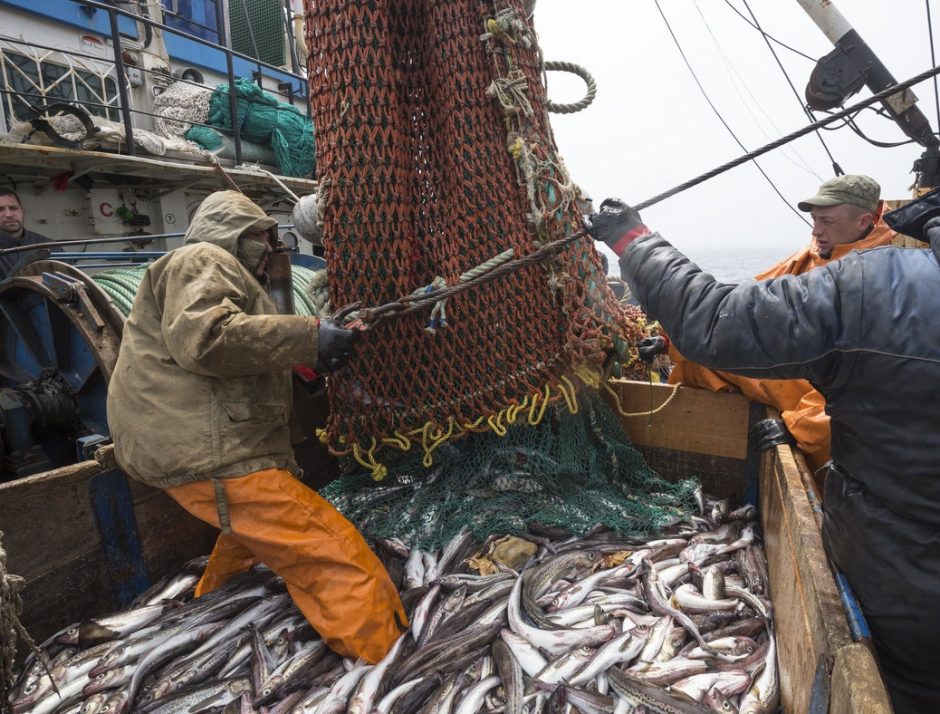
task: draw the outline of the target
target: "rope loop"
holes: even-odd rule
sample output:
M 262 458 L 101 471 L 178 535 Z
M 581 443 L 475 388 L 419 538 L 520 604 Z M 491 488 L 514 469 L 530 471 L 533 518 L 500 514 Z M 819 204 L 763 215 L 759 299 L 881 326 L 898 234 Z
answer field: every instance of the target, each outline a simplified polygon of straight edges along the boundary
M 546 110 L 551 113 L 570 114 L 583 110 L 592 104 L 596 96 L 597 91 L 596 82 L 587 69 L 575 63 L 563 61 L 545 61 L 544 66 L 545 72 L 554 71 L 565 72 L 577 75 L 585 82 L 587 89 L 585 96 L 577 102 L 565 104 L 548 101 L 545 105 Z

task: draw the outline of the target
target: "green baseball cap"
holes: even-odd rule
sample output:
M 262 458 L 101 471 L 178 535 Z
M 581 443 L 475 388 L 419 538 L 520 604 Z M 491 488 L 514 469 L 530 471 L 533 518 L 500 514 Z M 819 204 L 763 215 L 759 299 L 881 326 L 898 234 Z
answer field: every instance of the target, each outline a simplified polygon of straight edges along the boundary
M 872 212 L 877 210 L 880 198 L 880 185 L 870 177 L 862 175 L 844 175 L 826 181 L 820 187 L 817 194 L 799 203 L 798 207 L 801 211 L 808 212 L 814 207 L 823 207 L 844 204 L 854 205 Z

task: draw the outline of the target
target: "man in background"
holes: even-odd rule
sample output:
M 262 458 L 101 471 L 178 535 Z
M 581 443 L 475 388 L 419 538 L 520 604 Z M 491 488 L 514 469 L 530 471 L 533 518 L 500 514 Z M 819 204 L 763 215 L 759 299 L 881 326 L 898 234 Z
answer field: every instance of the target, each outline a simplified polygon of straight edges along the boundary
M 0 249 L 10 248 L 49 242 L 49 238 L 25 228 L 25 212 L 18 194 L 10 189 L 0 187 Z M 13 271 L 14 267 L 48 256 L 48 250 L 38 249 L 31 251 L 23 251 L 6 254 L 0 254 L 0 280 L 5 279 Z
M 873 178 L 861 175 L 847 175 L 831 179 L 823 183 L 815 195 L 797 204 L 800 210 L 811 214 L 813 222 L 812 239 L 809 245 L 756 276 L 757 281 L 788 275 L 799 275 L 843 257 L 854 251 L 889 245 L 896 234 L 881 219 L 884 205 L 880 198 L 880 186 Z M 813 470 L 819 470 L 830 458 L 830 426 L 823 396 L 804 379 L 772 380 L 745 377 L 703 367 L 687 360 L 672 345 L 669 352 L 674 364 L 668 382 L 718 391 L 739 391 L 752 400 L 775 407 Z

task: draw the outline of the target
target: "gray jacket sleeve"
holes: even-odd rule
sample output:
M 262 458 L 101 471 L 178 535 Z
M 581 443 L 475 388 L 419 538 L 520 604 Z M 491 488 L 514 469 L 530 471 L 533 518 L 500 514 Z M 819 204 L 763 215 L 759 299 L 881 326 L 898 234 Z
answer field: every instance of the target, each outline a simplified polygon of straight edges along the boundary
M 787 276 L 760 282 L 750 280 L 738 285 L 724 284 L 705 273 L 656 233 L 632 243 L 620 260 L 622 275 L 648 314 L 661 322 L 671 340 L 685 357 L 707 367 L 757 377 L 813 379 L 832 369 L 835 361 L 859 339 L 861 309 L 862 263 L 854 256 L 798 276 Z

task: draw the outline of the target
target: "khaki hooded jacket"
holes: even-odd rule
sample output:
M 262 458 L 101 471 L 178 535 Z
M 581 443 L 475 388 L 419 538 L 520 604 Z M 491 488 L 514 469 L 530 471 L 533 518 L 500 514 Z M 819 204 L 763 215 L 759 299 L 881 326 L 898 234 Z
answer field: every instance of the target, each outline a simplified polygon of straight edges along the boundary
M 225 191 L 212 194 L 199 207 L 184 238 L 184 245 L 157 260 L 146 271 L 124 329 L 119 355 L 108 389 L 108 418 L 118 463 L 131 477 L 159 488 L 240 476 L 276 467 L 300 474 L 290 447 L 291 367 L 317 362 L 318 320 L 307 317 L 279 314 L 258 280 L 235 258 L 237 239 L 249 229 L 267 229 L 277 223 L 239 192 Z

